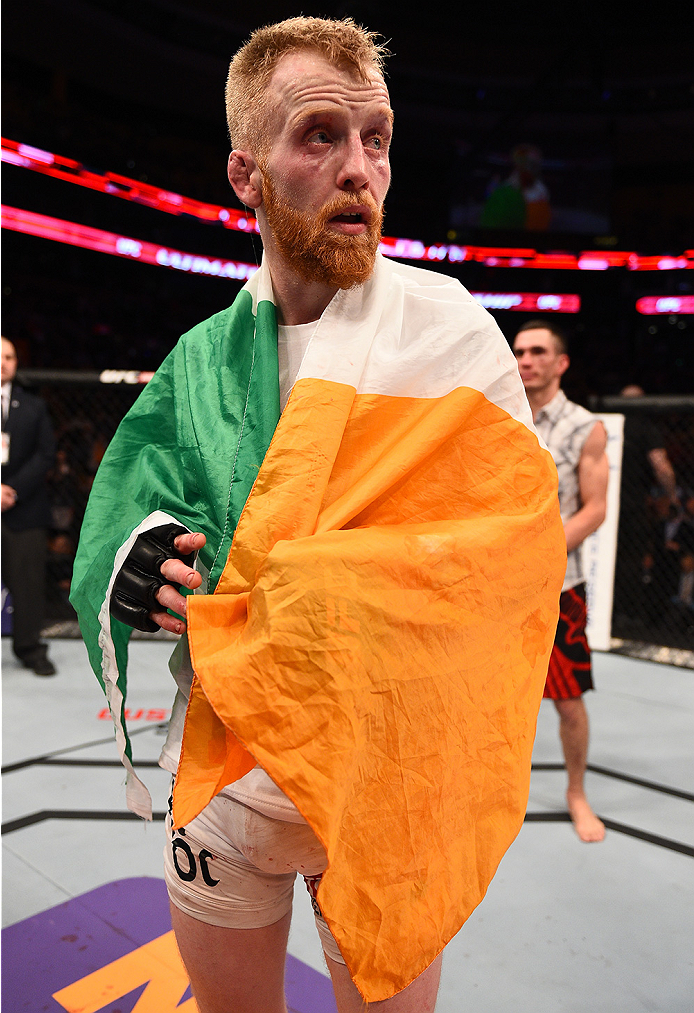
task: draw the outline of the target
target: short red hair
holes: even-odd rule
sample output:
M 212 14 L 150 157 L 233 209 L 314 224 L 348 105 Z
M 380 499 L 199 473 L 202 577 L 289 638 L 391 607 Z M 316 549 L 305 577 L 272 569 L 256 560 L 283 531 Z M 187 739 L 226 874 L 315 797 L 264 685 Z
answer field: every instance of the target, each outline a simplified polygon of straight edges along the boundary
M 378 35 L 359 26 L 350 18 L 335 20 L 301 16 L 257 29 L 231 60 L 226 88 L 226 104 L 227 120 L 232 147 L 241 148 L 248 146 L 258 154 L 265 153 L 269 147 L 267 107 L 262 98 L 277 63 L 285 54 L 304 50 L 315 51 L 336 65 L 348 68 L 361 80 L 366 81 L 373 72 L 383 75 L 384 58 L 389 54 L 385 46 L 377 42 Z

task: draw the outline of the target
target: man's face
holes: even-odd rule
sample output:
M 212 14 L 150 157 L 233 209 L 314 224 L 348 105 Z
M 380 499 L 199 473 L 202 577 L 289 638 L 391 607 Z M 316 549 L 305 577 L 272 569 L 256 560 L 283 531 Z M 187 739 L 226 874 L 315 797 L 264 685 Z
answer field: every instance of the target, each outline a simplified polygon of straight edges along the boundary
M 1 381 L 3 384 L 13 380 L 15 376 L 17 368 L 17 358 L 15 349 L 13 345 L 8 339 L 2 338 L 1 375 Z
M 371 274 L 381 235 L 382 206 L 390 181 L 389 148 L 392 129 L 392 114 L 385 82 L 375 71 L 366 83 L 314 52 L 291 53 L 281 59 L 269 83 L 267 98 L 274 141 L 266 157 L 259 160 L 263 177 L 263 209 L 276 246 L 295 271 L 309 281 L 318 281 L 343 288 L 364 282 Z
M 569 364 L 568 356 L 558 350 L 555 338 L 545 327 L 520 332 L 514 340 L 513 349 L 518 362 L 521 379 L 527 392 L 540 392 L 555 384 L 567 369 Z

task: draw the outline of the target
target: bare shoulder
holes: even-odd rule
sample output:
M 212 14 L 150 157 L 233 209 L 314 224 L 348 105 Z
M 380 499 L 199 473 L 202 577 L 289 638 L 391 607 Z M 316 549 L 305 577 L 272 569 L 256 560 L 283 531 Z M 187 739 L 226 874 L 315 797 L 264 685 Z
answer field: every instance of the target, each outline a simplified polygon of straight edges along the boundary
M 597 458 L 601 456 L 605 453 L 607 445 L 607 435 L 605 427 L 600 420 L 596 420 L 583 446 L 582 455 Z

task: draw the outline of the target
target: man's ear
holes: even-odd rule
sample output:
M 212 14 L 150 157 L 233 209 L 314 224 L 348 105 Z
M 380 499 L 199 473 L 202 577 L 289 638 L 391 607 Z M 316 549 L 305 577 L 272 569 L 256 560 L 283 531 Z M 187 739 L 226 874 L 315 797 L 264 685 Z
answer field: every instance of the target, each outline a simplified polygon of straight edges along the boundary
M 229 157 L 228 164 L 228 177 L 231 185 L 240 201 L 249 208 L 257 209 L 262 203 L 262 178 L 260 170 L 253 156 L 248 152 L 233 149 Z
M 557 359 L 557 367 L 558 375 L 561 376 L 564 374 L 569 367 L 570 361 L 568 354 L 562 352 Z

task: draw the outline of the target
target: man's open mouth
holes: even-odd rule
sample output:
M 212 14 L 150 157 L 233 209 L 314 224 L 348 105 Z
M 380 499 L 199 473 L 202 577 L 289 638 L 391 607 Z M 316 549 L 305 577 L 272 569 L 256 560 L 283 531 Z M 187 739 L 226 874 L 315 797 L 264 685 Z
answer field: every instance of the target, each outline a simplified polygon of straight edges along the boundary
M 345 210 L 330 218 L 331 222 L 343 223 L 352 225 L 359 224 L 368 224 L 370 217 L 370 213 L 367 208 L 359 207 L 358 208 Z

